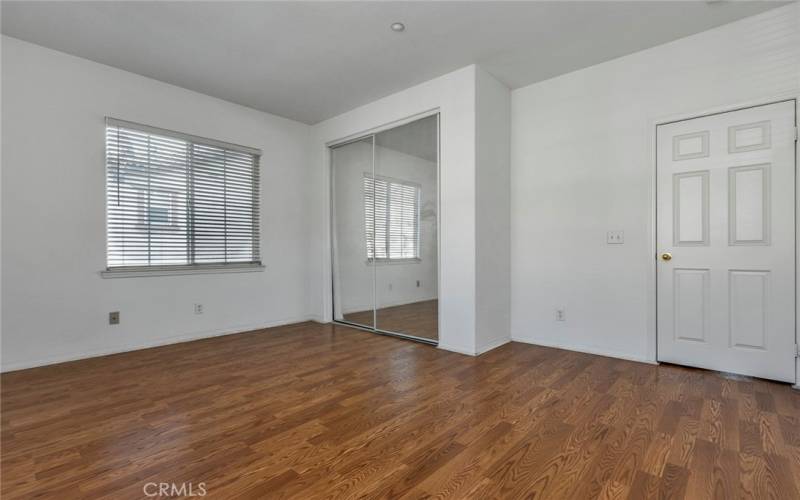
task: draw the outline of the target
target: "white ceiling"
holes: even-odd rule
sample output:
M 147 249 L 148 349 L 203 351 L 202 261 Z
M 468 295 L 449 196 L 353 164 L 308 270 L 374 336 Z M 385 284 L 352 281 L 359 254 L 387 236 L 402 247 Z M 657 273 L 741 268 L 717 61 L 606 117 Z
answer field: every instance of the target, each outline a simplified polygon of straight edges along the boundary
M 775 7 L 782 3 L 748 2 L 273 2 L 66 2 L 34 2 L 2 1 L 2 30 L 4 34 L 278 115 L 312 124 L 408 87 L 476 62 L 513 89 L 715 27 Z M 393 33 L 388 27 L 394 20 L 406 23 L 406 33 Z

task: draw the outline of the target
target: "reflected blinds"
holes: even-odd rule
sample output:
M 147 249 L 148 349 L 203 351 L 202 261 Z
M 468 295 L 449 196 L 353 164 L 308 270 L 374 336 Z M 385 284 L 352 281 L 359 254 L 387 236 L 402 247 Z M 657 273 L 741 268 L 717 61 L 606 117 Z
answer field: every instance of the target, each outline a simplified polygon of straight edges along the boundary
M 208 265 L 247 264 L 260 264 L 259 247 L 259 154 L 257 150 L 107 118 L 106 125 L 107 262 L 107 268 L 200 267 Z
M 419 259 L 419 212 L 421 192 L 419 185 L 399 180 L 365 175 L 363 179 L 365 224 L 368 260 L 392 260 Z

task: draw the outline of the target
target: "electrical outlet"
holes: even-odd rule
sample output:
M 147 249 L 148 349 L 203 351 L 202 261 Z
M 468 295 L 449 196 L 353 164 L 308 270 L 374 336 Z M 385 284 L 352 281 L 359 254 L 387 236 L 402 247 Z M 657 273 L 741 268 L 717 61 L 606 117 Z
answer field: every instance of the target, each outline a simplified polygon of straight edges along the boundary
M 607 231 L 607 244 L 624 244 L 624 231 Z
M 389 283 L 388 286 L 388 290 L 390 290 L 390 292 L 393 288 L 393 287 L 392 283 Z
M 195 305 L 194 303 L 194 313 L 197 314 L 203 314 L 204 310 L 203 308 L 203 304 L 196 303 Z
M 421 286 L 421 282 L 422 281 L 418 280 L 416 282 L 416 287 L 419 288 Z
M 558 321 L 566 321 L 566 313 L 564 308 L 560 308 L 555 310 L 555 320 Z
M 120 323 L 120 313 L 119 311 L 109 312 L 109 324 L 112 325 L 116 325 Z

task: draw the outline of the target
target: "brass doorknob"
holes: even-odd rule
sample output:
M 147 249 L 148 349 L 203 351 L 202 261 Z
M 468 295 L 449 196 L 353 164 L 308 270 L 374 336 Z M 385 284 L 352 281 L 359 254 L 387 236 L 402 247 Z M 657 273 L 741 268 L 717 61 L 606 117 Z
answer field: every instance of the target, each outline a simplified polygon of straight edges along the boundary
M 672 257 L 671 253 L 666 252 L 661 254 L 661 259 L 665 261 L 669 261 L 673 258 Z

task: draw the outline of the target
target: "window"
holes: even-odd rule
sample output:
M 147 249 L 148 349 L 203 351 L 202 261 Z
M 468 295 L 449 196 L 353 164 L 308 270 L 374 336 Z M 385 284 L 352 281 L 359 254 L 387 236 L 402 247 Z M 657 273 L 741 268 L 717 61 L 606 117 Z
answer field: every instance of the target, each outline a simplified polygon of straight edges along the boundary
M 145 190 L 140 190 L 138 202 L 143 216 L 140 222 L 141 225 L 172 225 L 176 219 L 175 214 L 175 199 L 176 197 L 174 193 L 152 190 L 149 192 Z
M 409 182 L 386 178 L 375 177 L 366 173 L 363 180 L 367 257 L 368 261 L 391 261 L 419 259 L 419 219 L 421 190 L 419 185 Z
M 260 266 L 259 247 L 259 151 L 248 148 L 107 118 L 106 123 L 107 270 L 151 270 L 158 268 L 249 267 Z

